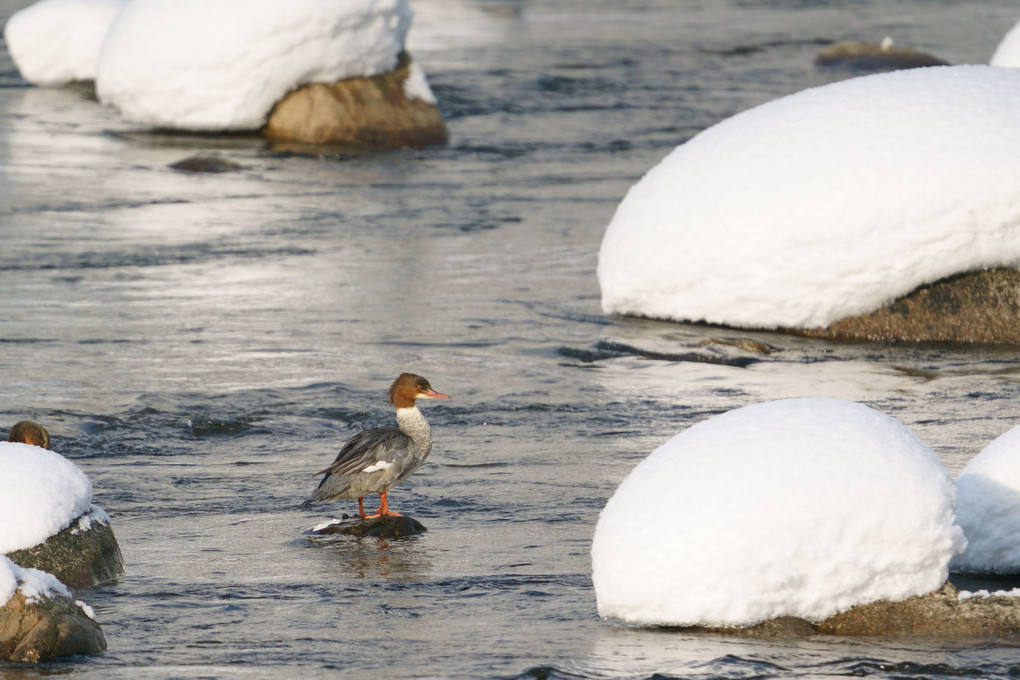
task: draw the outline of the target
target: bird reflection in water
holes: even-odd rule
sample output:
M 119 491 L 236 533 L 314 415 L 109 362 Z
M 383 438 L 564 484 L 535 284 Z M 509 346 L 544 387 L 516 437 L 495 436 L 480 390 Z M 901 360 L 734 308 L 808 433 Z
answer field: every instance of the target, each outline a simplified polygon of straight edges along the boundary
M 345 578 L 360 579 L 382 579 L 404 581 L 418 580 L 429 575 L 433 567 L 426 548 L 417 537 L 391 539 L 370 537 L 363 538 L 337 535 L 324 539 L 311 539 L 313 547 L 328 549 L 332 555 L 330 565 L 339 571 L 338 575 Z

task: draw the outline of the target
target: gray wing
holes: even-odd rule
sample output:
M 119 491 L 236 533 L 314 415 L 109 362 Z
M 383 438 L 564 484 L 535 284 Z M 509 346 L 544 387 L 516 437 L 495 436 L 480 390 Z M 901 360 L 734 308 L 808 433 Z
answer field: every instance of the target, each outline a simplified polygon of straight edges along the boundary
M 410 438 L 395 427 L 379 427 L 360 432 L 346 443 L 330 466 L 316 473 L 326 475 L 320 482 L 320 487 L 333 475 L 348 475 L 359 472 L 379 461 L 392 462 L 401 454 L 406 453 L 411 444 Z

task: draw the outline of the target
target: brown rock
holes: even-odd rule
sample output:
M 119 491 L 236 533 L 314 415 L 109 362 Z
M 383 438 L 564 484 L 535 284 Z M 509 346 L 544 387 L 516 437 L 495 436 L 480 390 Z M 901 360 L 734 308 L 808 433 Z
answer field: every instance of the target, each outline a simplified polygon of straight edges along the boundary
M 823 634 L 844 635 L 887 635 L 964 638 L 983 637 L 1016 637 L 1020 632 L 1020 600 L 1012 597 L 976 597 L 961 601 L 955 587 L 948 583 L 939 591 L 898 602 L 878 602 L 858 606 L 825 620 L 818 625 L 818 632 Z
M 814 62 L 817 66 L 846 68 L 861 71 L 884 71 L 943 65 L 948 63 L 926 53 L 894 47 L 890 41 L 876 44 L 850 40 L 834 43 L 820 52 L 816 57 Z
M 838 321 L 825 328 L 792 330 L 794 334 L 832 339 L 851 340 L 926 342 L 945 342 L 1020 345 L 1020 270 L 1000 268 L 956 275 L 921 287 L 874 312 Z
M 410 73 L 411 61 L 406 52 L 401 54 L 397 69 L 371 78 L 359 77 L 342 80 L 332 85 L 310 84 L 293 91 L 277 103 L 262 131 L 263 135 L 274 140 L 320 145 L 327 144 L 357 149 L 384 149 L 442 144 L 448 142 L 448 132 L 437 106 L 419 99 L 408 99 L 404 92 L 404 84 Z
M 27 549 L 14 551 L 6 555 L 15 563 L 22 567 L 38 569 L 53 574 L 59 580 L 72 589 L 92 586 L 112 579 L 124 573 L 123 557 L 111 527 L 90 515 L 84 515 L 74 521 L 67 528 L 38 545 Z M 82 517 L 89 517 L 87 529 L 79 529 Z
M 0 608 L 0 659 L 18 663 L 37 663 L 56 658 L 85 654 L 91 655 L 103 652 L 106 648 L 105 638 L 98 624 L 70 599 L 65 597 L 43 598 L 29 602 L 21 592 L 17 592 L 12 599 Z
M 687 629 L 723 634 L 767 639 L 816 635 L 858 636 L 892 636 L 963 639 L 991 638 L 998 639 L 1020 637 L 1020 598 L 1002 596 L 982 598 L 975 597 L 961 601 L 957 589 L 947 582 L 939 591 L 897 602 L 881 601 L 857 606 L 817 623 L 794 617 L 783 617 L 742 628 L 701 628 Z
M 46 428 L 32 421 L 20 421 L 11 428 L 8 437 L 8 442 L 26 443 L 48 449 L 50 448 L 50 437 Z

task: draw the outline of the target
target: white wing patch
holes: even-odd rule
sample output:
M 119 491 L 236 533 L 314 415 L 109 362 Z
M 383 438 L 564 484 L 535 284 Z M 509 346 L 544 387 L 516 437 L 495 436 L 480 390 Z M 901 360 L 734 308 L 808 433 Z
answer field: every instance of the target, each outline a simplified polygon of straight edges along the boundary
M 362 469 L 361 472 L 366 473 L 388 470 L 394 467 L 393 463 L 380 460 Z

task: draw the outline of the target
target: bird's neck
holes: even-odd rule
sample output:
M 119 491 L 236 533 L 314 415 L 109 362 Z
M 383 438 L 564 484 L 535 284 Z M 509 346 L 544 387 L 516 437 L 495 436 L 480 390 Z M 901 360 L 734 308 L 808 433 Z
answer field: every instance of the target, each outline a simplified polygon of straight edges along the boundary
M 418 445 L 427 448 L 431 447 L 431 432 L 429 424 L 419 409 L 415 406 L 396 409 L 396 416 L 397 424 L 399 430 L 408 436 Z

